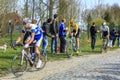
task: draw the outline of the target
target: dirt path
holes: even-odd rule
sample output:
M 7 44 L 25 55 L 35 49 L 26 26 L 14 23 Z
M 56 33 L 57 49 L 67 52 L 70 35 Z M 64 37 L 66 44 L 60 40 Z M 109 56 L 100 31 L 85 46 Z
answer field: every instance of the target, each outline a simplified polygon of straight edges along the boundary
M 90 55 L 78 57 L 73 57 L 72 59 L 68 59 L 59 61 L 48 62 L 46 66 L 43 70 L 39 71 L 30 72 L 26 72 L 22 77 L 16 78 L 15 79 L 14 75 L 10 74 L 8 76 L 0 78 L 0 80 L 120 80 L 120 76 L 119 78 L 120 72 L 120 49 L 118 49 L 118 50 L 106 53 L 94 55 Z

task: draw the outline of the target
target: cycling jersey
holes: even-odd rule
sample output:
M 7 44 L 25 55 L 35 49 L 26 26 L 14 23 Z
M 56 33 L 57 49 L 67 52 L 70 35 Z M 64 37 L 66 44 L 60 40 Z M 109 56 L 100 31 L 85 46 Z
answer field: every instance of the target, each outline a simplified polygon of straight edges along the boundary
M 40 39 L 43 35 L 42 29 L 36 25 L 34 24 L 30 24 L 31 32 L 31 33 L 35 33 L 35 35 L 34 40 L 38 40 L 36 41 L 40 40 Z
M 102 36 L 104 39 L 109 33 L 109 27 L 107 26 L 103 27 L 105 26 L 101 26 Z
M 24 40 L 24 41 L 29 37 L 31 37 L 31 33 L 35 33 L 34 40 L 38 41 L 38 39 L 39 41 L 42 36 L 43 35 L 42 30 L 41 28 L 34 24 L 30 24 L 30 29 L 22 29 L 22 33 L 25 33 Z
M 73 27 L 71 24 L 71 28 L 72 32 L 74 32 L 78 31 L 78 28 L 79 30 L 78 24 L 74 23 Z
M 77 31 L 76 38 L 78 38 L 80 37 L 80 29 L 77 23 L 74 23 L 74 24 L 70 26 L 70 32 L 76 33 Z

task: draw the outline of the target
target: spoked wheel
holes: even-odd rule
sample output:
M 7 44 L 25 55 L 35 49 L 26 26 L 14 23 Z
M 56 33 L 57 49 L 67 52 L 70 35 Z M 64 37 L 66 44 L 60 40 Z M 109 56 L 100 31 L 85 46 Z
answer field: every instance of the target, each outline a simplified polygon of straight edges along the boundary
M 22 76 L 25 71 L 26 71 L 27 67 L 27 61 L 26 57 L 22 56 L 22 54 L 20 53 L 18 54 L 13 58 L 11 66 L 11 70 L 13 74 L 17 77 Z
M 69 59 L 70 58 L 71 58 L 73 54 L 73 50 L 72 41 L 68 40 L 67 41 L 66 49 L 66 53 Z

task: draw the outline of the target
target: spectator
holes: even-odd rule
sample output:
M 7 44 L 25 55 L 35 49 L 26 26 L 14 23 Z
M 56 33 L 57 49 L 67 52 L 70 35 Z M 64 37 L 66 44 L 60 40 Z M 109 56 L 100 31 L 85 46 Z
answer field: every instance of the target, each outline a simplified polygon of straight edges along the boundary
M 120 29 L 118 32 L 118 47 L 120 47 Z
M 58 42 L 58 24 L 57 19 L 58 21 L 58 15 L 56 13 L 54 16 L 54 20 L 52 22 L 50 30 L 51 34 L 53 37 L 52 36 L 51 46 L 51 50 L 52 54 L 57 54 L 57 50 Z
M 92 51 L 94 51 L 96 42 L 96 35 L 97 31 L 94 21 L 90 29 L 91 39 L 91 47 Z
M 116 35 L 115 30 L 114 28 L 111 32 L 110 30 L 110 37 L 109 46 L 112 47 L 113 47 L 113 40 L 114 42 Z
M 48 40 L 47 37 L 52 37 L 49 33 L 51 22 L 52 24 L 52 19 L 50 18 L 46 21 L 48 22 L 44 22 L 43 25 L 42 29 L 43 31 L 43 41 L 42 46 L 43 44 L 42 49 L 42 54 L 46 53 L 46 49 L 48 44 Z
M 114 35 L 114 36 L 112 44 L 113 48 L 115 45 L 116 38 L 117 36 L 116 35 L 117 33 L 115 29 L 113 33 Z
M 59 32 L 60 44 L 60 53 L 64 53 L 65 52 L 66 42 L 65 38 L 66 36 L 66 32 L 67 28 L 65 27 L 66 19 L 62 19 L 62 20 L 59 27 Z

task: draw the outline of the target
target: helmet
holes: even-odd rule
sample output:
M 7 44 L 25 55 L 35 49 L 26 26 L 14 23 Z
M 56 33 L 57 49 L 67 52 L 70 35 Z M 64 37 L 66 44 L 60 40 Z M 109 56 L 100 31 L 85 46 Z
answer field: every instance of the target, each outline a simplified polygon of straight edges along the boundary
M 106 22 L 102 22 L 102 26 L 105 26 L 106 24 Z
M 74 19 L 71 19 L 70 22 L 72 24 L 75 22 Z
M 31 20 L 29 18 L 25 18 L 24 20 L 23 18 L 23 25 L 26 25 L 26 23 L 31 23 Z

